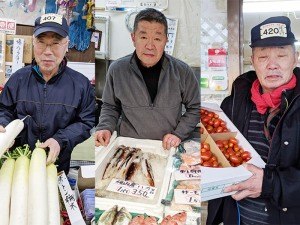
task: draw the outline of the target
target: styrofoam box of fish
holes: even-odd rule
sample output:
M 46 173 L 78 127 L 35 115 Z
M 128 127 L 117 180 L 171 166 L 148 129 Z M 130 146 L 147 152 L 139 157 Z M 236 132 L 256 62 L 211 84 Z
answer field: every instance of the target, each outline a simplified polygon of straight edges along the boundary
M 95 174 L 96 184 L 96 207 L 103 210 L 112 207 L 113 205 L 124 206 L 131 212 L 140 213 L 151 213 L 155 216 L 162 216 L 163 212 L 163 206 L 161 203 L 161 199 L 166 195 L 172 171 L 172 156 L 175 151 L 174 147 L 169 150 L 164 150 L 162 146 L 162 141 L 143 139 L 137 139 L 125 137 L 118 137 L 111 141 L 109 145 L 101 150 L 101 154 L 96 161 L 96 170 Z M 134 183 L 149 186 L 154 186 L 156 190 L 153 200 L 109 191 L 107 189 L 112 177 L 127 181 L 130 176 Z M 120 161 L 127 157 L 128 159 L 128 155 L 122 158 L 122 155 L 128 151 L 128 147 L 131 151 L 138 149 L 138 153 L 134 151 L 135 157 L 130 166 L 127 162 L 122 164 Z M 133 162 L 140 163 L 134 166 L 131 166 Z M 128 168 L 124 169 L 124 166 L 127 163 Z M 146 166 L 146 172 L 142 169 Z M 119 178 L 120 174 L 125 177 Z M 136 160 L 139 156 L 140 160 Z

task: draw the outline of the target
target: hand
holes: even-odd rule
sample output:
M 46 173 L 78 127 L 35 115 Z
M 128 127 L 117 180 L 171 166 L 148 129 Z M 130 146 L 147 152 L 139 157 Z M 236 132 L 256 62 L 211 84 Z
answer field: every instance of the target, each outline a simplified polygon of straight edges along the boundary
M 40 148 L 44 148 L 49 147 L 49 151 L 46 164 L 48 165 L 55 162 L 60 152 L 60 146 L 58 142 L 53 138 L 50 138 L 43 143 L 41 143 L 38 147 Z
M 176 147 L 181 143 L 181 139 L 176 136 L 172 134 L 166 134 L 163 138 L 163 143 L 162 141 L 163 147 L 163 148 L 168 150 L 172 147 Z
M 109 144 L 111 136 L 111 132 L 108 130 L 100 130 L 95 132 L 95 145 L 96 147 L 103 146 L 107 146 Z
M 5 128 L 1 125 L 0 126 L 0 133 L 2 133 L 6 132 Z M 8 148 L 8 149 L 12 147 L 14 145 L 15 141 L 14 139 L 10 144 Z
M 1 125 L 0 126 L 0 133 L 4 133 L 6 131 L 4 127 Z
M 247 197 L 254 198 L 256 198 L 260 196 L 262 191 L 263 173 L 263 169 L 257 167 L 251 164 L 243 164 L 243 166 L 248 170 L 254 174 L 248 179 L 235 185 L 232 185 L 224 189 L 225 192 L 238 191 L 236 194 L 232 195 L 233 198 L 238 201 Z

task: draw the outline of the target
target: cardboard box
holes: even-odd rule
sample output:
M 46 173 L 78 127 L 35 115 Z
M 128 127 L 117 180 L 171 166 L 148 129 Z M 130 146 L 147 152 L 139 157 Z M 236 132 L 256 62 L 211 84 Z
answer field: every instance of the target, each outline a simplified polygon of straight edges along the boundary
M 6 58 L 5 56 L 6 62 L 12 62 L 13 56 L 13 44 L 14 38 L 20 38 L 24 39 L 24 46 L 23 59 L 23 63 L 31 63 L 33 58 L 33 43 L 32 45 L 33 38 L 32 36 L 24 35 L 6 35 Z
M 230 137 L 235 136 L 239 142 L 238 144 L 244 149 L 250 152 L 252 158 L 247 162 L 253 164 L 264 169 L 265 163 L 251 145 L 239 131 L 220 108 L 217 104 L 206 103 L 202 102 L 202 107 L 218 114 L 225 122 L 230 131 L 235 131 L 235 132 L 220 134 L 211 134 L 207 136 L 205 140 L 201 138 L 201 142 L 203 141 L 208 142 L 210 145 L 212 153 L 214 153 L 224 168 L 201 167 L 201 201 L 205 201 L 222 197 L 234 194 L 234 192 L 228 193 L 224 193 L 224 188 L 233 184 L 236 184 L 249 178 L 253 175 L 242 166 L 235 167 L 231 167 L 229 163 L 224 156 L 220 150 L 214 142 L 214 140 L 220 139 L 221 140 L 226 140 Z
M 89 165 L 87 166 L 81 166 L 78 171 L 78 175 L 77 184 L 79 191 L 80 192 L 81 192 L 86 189 L 94 189 L 95 187 L 95 166 L 93 165 Z

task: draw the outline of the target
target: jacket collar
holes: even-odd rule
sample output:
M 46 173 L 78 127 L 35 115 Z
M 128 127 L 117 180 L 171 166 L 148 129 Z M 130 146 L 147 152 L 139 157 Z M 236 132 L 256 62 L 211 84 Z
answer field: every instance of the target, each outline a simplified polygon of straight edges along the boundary
M 136 51 L 134 51 L 131 55 L 130 61 L 130 65 L 132 66 L 136 73 L 137 73 L 141 76 L 142 76 L 138 66 L 137 61 Z M 161 59 L 159 60 L 162 60 L 162 71 L 165 71 L 169 65 L 170 61 L 170 56 L 165 53 L 164 53 Z
M 67 59 L 65 56 L 59 66 L 59 70 L 57 74 L 50 79 L 47 83 L 50 84 L 55 82 L 64 72 L 66 68 L 67 64 Z M 39 70 L 38 64 L 36 63 L 35 59 L 33 59 L 31 68 L 32 72 L 37 80 L 42 83 L 45 83 L 43 76 Z

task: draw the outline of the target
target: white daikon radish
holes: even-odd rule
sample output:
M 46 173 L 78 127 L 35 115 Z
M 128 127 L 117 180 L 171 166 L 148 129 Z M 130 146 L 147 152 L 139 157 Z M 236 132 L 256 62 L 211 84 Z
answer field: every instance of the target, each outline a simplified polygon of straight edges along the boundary
M 28 157 L 29 157 L 30 153 L 28 145 L 23 149 L 20 147 L 16 149 L 19 156 L 16 160 L 13 178 L 12 187 L 10 213 L 10 220 L 9 225 L 27 225 L 28 200 L 28 196 L 29 168 L 30 161 Z
M 46 153 L 44 149 L 36 147 L 33 151 L 30 162 L 29 173 L 29 184 L 28 207 L 28 225 L 48 225 L 48 214 L 47 191 L 47 183 L 46 160 Z M 38 143 L 36 146 L 40 145 Z
M 15 164 L 15 160 L 11 158 L 7 158 L 9 159 L 6 159 L 1 168 L 0 173 L 0 224 L 3 225 L 9 225 L 9 218 L 10 206 L 11 188 L 13 177 L 14 168 Z
M 5 152 L 10 146 L 15 139 L 22 130 L 24 128 L 24 124 L 22 120 L 18 119 L 16 119 L 11 122 L 5 127 L 6 132 L 2 133 L 1 131 L 0 136 L 0 159 Z
M 47 174 L 48 194 L 48 225 L 60 225 L 60 216 L 59 201 L 58 184 L 57 169 L 55 165 L 53 164 L 51 164 L 47 166 Z

